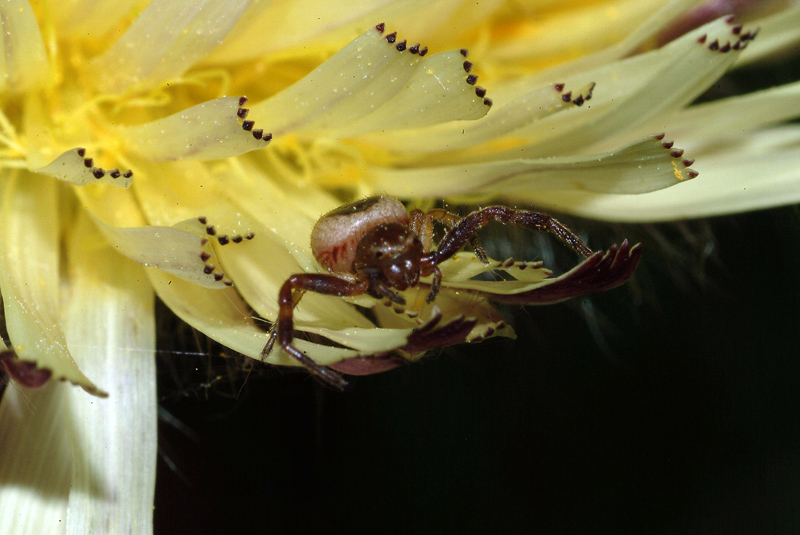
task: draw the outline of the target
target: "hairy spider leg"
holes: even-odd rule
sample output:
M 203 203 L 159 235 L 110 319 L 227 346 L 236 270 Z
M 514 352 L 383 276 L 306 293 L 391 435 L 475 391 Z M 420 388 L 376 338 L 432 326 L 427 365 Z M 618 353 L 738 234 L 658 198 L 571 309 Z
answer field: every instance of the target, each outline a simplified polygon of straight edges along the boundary
M 563 243 L 587 259 L 594 253 L 581 239 L 565 226 L 554 218 L 545 214 L 523 210 L 514 209 L 502 206 L 491 206 L 476 211 L 464 217 L 444 236 L 436 252 L 426 256 L 431 258 L 425 258 L 426 263 L 438 264 L 448 259 L 461 249 L 478 230 L 493 220 L 536 230 L 546 231 L 554 235 Z
M 277 328 L 279 345 L 283 350 L 302 364 L 323 381 L 340 390 L 345 388 L 347 383 L 341 375 L 326 367 L 319 365 L 292 345 L 293 337 L 293 311 L 295 303 L 293 296 L 294 292 L 312 291 L 321 294 L 341 297 L 359 295 L 365 293 L 368 287 L 368 282 L 359 282 L 353 283 L 332 275 L 320 274 L 297 274 L 291 276 L 281 287 L 278 300 L 279 306 L 278 326 Z
M 433 302 L 438 294 L 441 284 L 443 274 L 437 264 L 433 268 L 433 279 L 430 291 L 426 299 L 426 302 L 429 303 Z
M 430 252 L 432 249 L 433 233 L 433 222 L 441 223 L 447 233 L 463 218 L 455 214 L 442 209 L 434 209 L 424 213 L 420 210 L 413 210 L 410 214 L 410 227 L 419 236 L 423 243 L 425 252 Z M 489 263 L 488 256 L 485 250 L 482 246 L 478 237 L 474 234 L 468 241 L 473 250 L 474 254 L 484 263 Z
M 459 216 L 443 209 L 432 209 L 427 214 L 432 220 L 440 222 L 449 233 L 457 223 L 463 219 Z M 485 264 L 489 263 L 488 255 L 482 246 L 477 235 L 473 234 L 468 240 L 469 245 L 471 246 L 475 255 Z

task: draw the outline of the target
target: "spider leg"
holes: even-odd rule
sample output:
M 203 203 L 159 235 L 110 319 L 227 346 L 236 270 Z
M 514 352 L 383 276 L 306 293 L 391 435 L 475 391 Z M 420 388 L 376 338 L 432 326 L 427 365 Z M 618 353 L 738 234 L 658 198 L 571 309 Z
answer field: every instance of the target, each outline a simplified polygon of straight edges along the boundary
M 434 266 L 433 273 L 433 279 L 430 291 L 426 299 L 426 303 L 432 303 L 435 299 L 438 294 L 441 285 L 442 277 L 442 273 L 438 266 Z
M 440 222 L 444 227 L 447 232 L 451 231 L 456 224 L 463 219 L 459 216 L 443 209 L 435 209 L 428 212 L 426 215 L 434 221 Z M 482 246 L 478 237 L 473 234 L 468 240 L 469 245 L 472 247 L 474 253 L 482 263 L 489 264 L 488 256 L 485 250 Z
M 267 343 L 261 352 L 260 357 L 261 361 L 264 362 L 271 352 L 277 339 L 278 331 L 278 322 L 274 321 L 268 333 L 269 337 Z M 297 306 L 305 292 L 306 291 L 299 291 L 293 295 L 293 308 Z
M 466 244 L 475 234 L 478 230 L 493 220 L 505 223 L 509 223 L 534 230 L 540 230 L 548 232 L 554 235 L 564 244 L 587 259 L 594 253 L 581 239 L 565 226 L 554 218 L 545 214 L 523 210 L 514 209 L 502 206 L 491 206 L 476 211 L 459 220 L 455 225 L 444 237 L 440 243 L 436 255 L 436 265 L 452 256 Z
M 279 314 L 277 322 L 277 337 L 281 349 L 294 358 L 304 366 L 312 373 L 328 384 L 340 390 L 344 388 L 347 384 L 343 377 L 329 368 L 320 365 L 292 345 L 293 337 L 293 311 L 295 303 L 294 296 L 295 292 L 311 291 L 322 294 L 342 297 L 364 294 L 368 286 L 367 282 L 353 283 L 333 275 L 319 274 L 298 274 L 290 277 L 281 287 L 278 300 L 279 306 Z M 269 342 L 262 353 L 268 352 Z
M 372 286 L 379 295 L 388 299 L 392 302 L 398 305 L 403 306 L 407 305 L 405 299 L 394 291 L 380 278 L 376 278 L 376 279 L 372 281 Z

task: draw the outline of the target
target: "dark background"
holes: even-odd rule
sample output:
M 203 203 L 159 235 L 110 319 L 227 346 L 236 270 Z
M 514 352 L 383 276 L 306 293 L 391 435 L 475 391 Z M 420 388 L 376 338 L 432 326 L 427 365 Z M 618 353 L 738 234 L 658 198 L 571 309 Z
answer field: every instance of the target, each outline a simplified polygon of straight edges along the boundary
M 196 437 L 165 420 L 161 424 L 155 519 L 155 533 L 475 533 L 779 533 L 800 533 L 800 281 L 800 216 L 794 207 L 684 224 L 614 227 L 572 220 L 571 227 L 588 232 L 596 249 L 626 237 L 645 243 L 644 261 L 631 283 L 613 291 L 551 307 L 505 309 L 519 335 L 516 341 L 499 339 L 440 351 L 418 363 L 382 375 L 355 379 L 344 394 L 331 391 L 300 372 L 258 367 L 248 377 L 217 356 L 221 350 L 189 333 L 175 338 L 174 318 L 165 313 L 159 379 L 161 406 Z M 785 66 L 729 75 L 714 88 L 711 97 L 788 80 Z M 187 358 L 173 351 L 201 352 L 206 356 Z M 504 238 L 518 245 L 521 239 L 512 233 Z

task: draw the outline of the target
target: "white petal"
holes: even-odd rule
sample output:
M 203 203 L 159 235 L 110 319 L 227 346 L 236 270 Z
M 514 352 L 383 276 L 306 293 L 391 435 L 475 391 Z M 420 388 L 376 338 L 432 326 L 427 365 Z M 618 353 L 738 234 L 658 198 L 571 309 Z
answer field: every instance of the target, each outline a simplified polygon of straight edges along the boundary
M 91 62 L 90 69 L 99 88 L 103 91 L 119 93 L 136 84 L 152 84 L 168 79 L 177 77 L 217 46 L 236 23 L 247 7 L 249 0 L 229 0 L 225 2 L 210 0 L 178 1 L 174 0 L 153 0 L 136 19 L 121 38 L 104 53 Z
M 21 360 L 36 362 L 38 367 L 51 369 L 53 379 L 67 380 L 79 385 L 92 394 L 103 396 L 108 395 L 97 388 L 78 367 L 68 350 L 59 318 L 59 231 L 57 183 L 51 179 L 23 171 L 5 170 L 2 174 L 2 186 L 0 212 L 0 227 L 4 229 L 0 236 L 0 289 L 2 293 L 8 331 L 15 352 Z
M 68 533 L 152 533 L 152 524 L 157 452 L 157 410 L 155 352 L 155 325 L 153 292 L 141 267 L 116 254 L 110 247 L 97 247 L 102 238 L 84 214 L 71 236 L 68 245 L 70 297 L 65 313 L 65 327 L 67 343 L 81 366 L 112 393 L 108 400 L 92 403 L 85 393 L 71 388 L 67 403 L 71 427 L 57 426 L 63 432 L 69 431 L 73 453 L 67 529 Z
M 241 106 L 247 101 L 245 97 L 226 97 L 205 102 L 162 119 L 140 125 L 121 128 L 117 131 L 128 149 L 151 161 L 161 161 L 187 158 L 207 160 L 225 158 L 264 148 L 271 139 L 271 135 L 254 126 L 253 121 L 242 121 L 243 116 L 247 114 Z
M 67 508 L 71 479 L 71 455 L 68 434 L 65 430 L 68 410 L 68 394 L 72 387 L 51 381 L 41 388 L 34 390 L 24 390 L 12 386 L 6 389 L 0 402 L 0 533 L 8 535 L 27 535 L 31 533 L 60 535 L 66 533 Z M 82 393 L 86 401 L 92 399 Z
M 45 84 L 49 76 L 49 67 L 41 33 L 33 11 L 27 0 L 7 0 L 0 3 L 0 31 L 3 37 L 0 41 L 0 92 L 21 93 L 39 88 Z

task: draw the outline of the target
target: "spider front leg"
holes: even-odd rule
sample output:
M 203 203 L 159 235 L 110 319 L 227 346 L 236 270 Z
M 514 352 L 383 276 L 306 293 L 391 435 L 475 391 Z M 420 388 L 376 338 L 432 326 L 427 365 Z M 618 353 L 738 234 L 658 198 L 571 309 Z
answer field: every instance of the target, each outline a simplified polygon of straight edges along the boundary
M 424 213 L 420 210 L 413 210 L 410 214 L 410 226 L 422 240 L 425 247 L 426 252 L 430 251 L 432 247 L 433 237 L 433 221 L 441 223 L 447 233 L 463 218 L 455 214 L 442 209 L 434 209 Z M 482 246 L 477 236 L 473 235 L 468 241 L 473 250 L 474 254 L 485 264 L 489 263 L 488 256 L 485 250 Z
M 311 291 L 322 294 L 341 297 L 359 295 L 365 293 L 369 284 L 365 282 L 359 282 L 353 283 L 333 275 L 319 274 L 298 274 L 290 277 L 281 287 L 278 298 L 279 312 L 277 323 L 277 338 L 281 349 L 294 358 L 304 366 L 312 373 L 330 385 L 341 390 L 348 384 L 342 376 L 328 368 L 320 365 L 292 345 L 293 337 L 293 311 L 295 304 L 294 296 L 295 292 Z M 270 341 L 263 351 L 271 347 Z
M 491 206 L 476 211 L 464 217 L 446 234 L 440 243 L 436 255 L 436 264 L 440 263 L 451 257 L 463 247 L 475 234 L 478 230 L 493 220 L 505 223 L 509 223 L 534 230 L 546 231 L 554 235 L 563 243 L 587 259 L 594 253 L 582 240 L 569 229 L 553 217 L 541 213 L 515 209 L 502 206 Z

